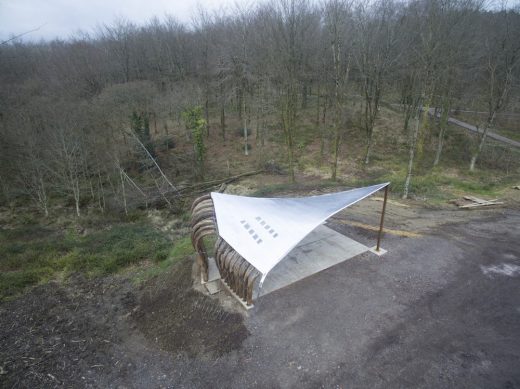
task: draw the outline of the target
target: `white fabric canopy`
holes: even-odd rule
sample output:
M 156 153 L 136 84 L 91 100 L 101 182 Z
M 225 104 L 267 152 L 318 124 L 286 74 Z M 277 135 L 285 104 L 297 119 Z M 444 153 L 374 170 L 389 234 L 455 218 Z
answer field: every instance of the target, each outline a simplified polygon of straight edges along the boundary
M 219 235 L 245 259 L 262 273 L 262 283 L 270 270 L 274 268 L 296 245 L 318 226 L 336 213 L 348 207 L 387 186 L 389 182 L 377 185 L 324 195 L 299 198 L 260 198 L 240 196 L 211 192 L 214 205 Z

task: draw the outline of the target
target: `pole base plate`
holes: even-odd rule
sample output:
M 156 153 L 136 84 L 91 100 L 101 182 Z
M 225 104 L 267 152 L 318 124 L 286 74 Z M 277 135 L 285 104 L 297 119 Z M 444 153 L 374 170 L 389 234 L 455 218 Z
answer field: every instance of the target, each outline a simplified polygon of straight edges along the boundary
M 377 246 L 375 246 L 371 248 L 370 247 L 369 251 L 377 255 L 377 256 L 381 256 L 387 253 L 387 250 L 383 249 L 380 247 L 378 252 L 377 248 L 376 250 Z

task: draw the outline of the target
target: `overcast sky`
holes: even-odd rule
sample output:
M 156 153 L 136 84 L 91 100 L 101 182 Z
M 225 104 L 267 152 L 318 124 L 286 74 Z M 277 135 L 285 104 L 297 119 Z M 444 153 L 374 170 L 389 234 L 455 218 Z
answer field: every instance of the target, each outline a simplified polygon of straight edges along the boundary
M 0 40 L 4 40 L 12 36 L 40 27 L 40 29 L 25 36 L 23 40 L 32 40 L 60 38 L 68 38 L 72 34 L 80 30 L 92 32 L 97 25 L 113 22 L 117 18 L 124 18 L 139 24 L 146 22 L 153 16 L 161 18 L 166 14 L 171 14 L 182 22 L 189 23 L 196 12 L 198 5 L 209 11 L 232 8 L 237 0 L 0 0 Z

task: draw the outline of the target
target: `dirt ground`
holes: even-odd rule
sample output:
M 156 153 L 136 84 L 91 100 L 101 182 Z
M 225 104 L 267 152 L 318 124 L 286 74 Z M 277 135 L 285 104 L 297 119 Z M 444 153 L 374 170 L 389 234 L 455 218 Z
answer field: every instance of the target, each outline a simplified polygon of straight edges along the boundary
M 239 310 L 228 296 L 208 297 L 192 287 L 192 262 L 188 259 L 139 288 L 132 283 L 129 275 L 92 279 L 74 276 L 65 284 L 52 283 L 35 288 L 23 296 L 0 305 L 0 388 L 34 387 L 173 388 L 256 388 L 380 388 L 423 387 L 520 388 L 520 211 L 516 208 L 463 211 L 455 209 L 429 209 L 409 203 L 407 207 L 390 202 L 385 223 L 388 229 L 382 245 L 389 252 L 382 257 L 366 253 L 259 299 L 254 308 L 246 313 Z M 329 226 L 367 245 L 374 245 L 376 233 L 368 227 L 377 225 L 381 202 L 366 200 L 331 219 Z

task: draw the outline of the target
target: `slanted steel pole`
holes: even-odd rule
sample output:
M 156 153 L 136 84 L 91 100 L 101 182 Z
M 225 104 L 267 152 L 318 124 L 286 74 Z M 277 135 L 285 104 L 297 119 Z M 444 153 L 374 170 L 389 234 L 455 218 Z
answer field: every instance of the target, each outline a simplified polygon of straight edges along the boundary
M 384 219 L 386 208 L 388 192 L 388 188 L 389 186 L 388 184 L 385 188 L 384 198 L 382 211 L 380 223 L 380 227 L 379 229 L 377 242 L 376 251 L 380 252 L 380 244 L 383 228 L 384 223 Z

